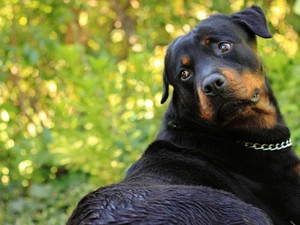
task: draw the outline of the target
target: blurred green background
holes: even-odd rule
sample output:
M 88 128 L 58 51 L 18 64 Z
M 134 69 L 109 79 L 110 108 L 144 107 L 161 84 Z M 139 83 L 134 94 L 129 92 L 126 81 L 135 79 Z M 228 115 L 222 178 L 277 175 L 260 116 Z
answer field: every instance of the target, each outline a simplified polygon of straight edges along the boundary
M 265 12 L 269 22 L 269 27 L 274 36 L 271 40 L 259 39 L 259 49 L 267 68 L 268 74 L 286 120 L 292 131 L 292 139 L 298 154 L 300 154 L 300 53 L 299 49 L 300 19 L 300 1 L 276 0 L 272 1 L 222 0 L 76 0 L 0 0 L 0 173 L 0 224 L 8 225 L 23 224 L 64 224 L 77 203 L 86 193 L 100 186 L 116 182 L 124 177 L 125 171 L 142 153 L 159 131 L 162 116 L 167 104 L 161 106 L 163 57 L 168 43 L 174 38 L 191 30 L 199 21 L 216 12 L 231 13 L 254 4 L 261 6 Z

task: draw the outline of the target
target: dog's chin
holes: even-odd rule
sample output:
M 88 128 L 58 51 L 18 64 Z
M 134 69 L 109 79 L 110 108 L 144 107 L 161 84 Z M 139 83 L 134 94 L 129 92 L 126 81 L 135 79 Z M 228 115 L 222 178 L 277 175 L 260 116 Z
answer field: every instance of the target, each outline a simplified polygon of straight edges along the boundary
M 253 103 L 248 101 L 230 101 L 232 102 L 227 102 L 220 106 L 218 112 L 216 116 L 216 123 L 220 126 L 224 127 L 224 126 L 228 125 L 237 118 L 241 116 L 243 113 L 249 109 L 249 107 L 253 106 Z

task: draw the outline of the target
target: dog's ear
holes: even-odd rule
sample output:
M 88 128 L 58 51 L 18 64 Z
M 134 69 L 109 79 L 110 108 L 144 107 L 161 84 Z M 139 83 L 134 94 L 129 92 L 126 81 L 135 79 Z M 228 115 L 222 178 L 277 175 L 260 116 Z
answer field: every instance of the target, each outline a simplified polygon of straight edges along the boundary
M 235 22 L 246 25 L 247 27 L 257 35 L 263 38 L 270 38 L 273 36 L 272 35 L 269 31 L 267 26 L 267 22 L 264 14 L 260 7 L 254 5 L 241 11 L 231 15 L 231 17 L 234 21 Z
M 167 73 L 166 64 L 164 69 L 163 76 L 163 93 L 161 101 L 161 105 L 162 104 L 167 100 L 169 93 L 169 81 L 167 75 Z

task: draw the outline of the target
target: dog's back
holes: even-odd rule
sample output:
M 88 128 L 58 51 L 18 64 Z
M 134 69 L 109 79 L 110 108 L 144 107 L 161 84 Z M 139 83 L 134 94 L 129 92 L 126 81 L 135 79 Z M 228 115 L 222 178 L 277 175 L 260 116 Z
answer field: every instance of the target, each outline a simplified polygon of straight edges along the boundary
M 179 224 L 192 225 L 201 224 L 205 225 L 214 224 L 240 224 L 263 225 L 272 224 L 264 213 L 252 205 L 244 203 L 234 196 L 226 192 L 206 187 L 196 187 L 177 185 L 165 185 L 137 186 L 130 184 L 119 184 L 98 189 L 81 200 L 76 210 L 69 220 L 68 224 L 131 224 L 135 225 L 140 224 Z

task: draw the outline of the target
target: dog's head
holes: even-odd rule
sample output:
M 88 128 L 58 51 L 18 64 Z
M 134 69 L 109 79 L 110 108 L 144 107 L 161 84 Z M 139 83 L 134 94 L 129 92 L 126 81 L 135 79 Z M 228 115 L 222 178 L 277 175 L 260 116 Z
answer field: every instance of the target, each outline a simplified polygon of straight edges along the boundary
M 243 127 L 252 126 L 264 128 L 270 128 L 276 125 L 276 110 L 274 105 L 270 100 L 270 92 L 268 83 L 265 78 L 263 66 L 261 59 L 256 50 L 256 35 L 265 38 L 271 38 L 272 36 L 268 30 L 265 17 L 261 9 L 256 5 L 239 12 L 228 16 L 220 14 L 213 15 L 200 23 L 189 33 L 176 39 L 169 45 L 165 59 L 165 66 L 163 78 L 164 86 L 164 91 L 161 102 L 163 103 L 168 99 L 168 89 L 171 84 L 174 88 L 173 98 L 176 95 L 179 100 L 187 107 L 193 108 L 197 107 L 198 116 L 202 119 L 208 122 L 218 126 L 234 128 L 243 124 Z M 194 103 L 191 99 L 195 99 Z

